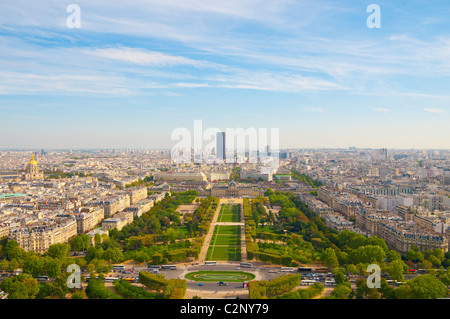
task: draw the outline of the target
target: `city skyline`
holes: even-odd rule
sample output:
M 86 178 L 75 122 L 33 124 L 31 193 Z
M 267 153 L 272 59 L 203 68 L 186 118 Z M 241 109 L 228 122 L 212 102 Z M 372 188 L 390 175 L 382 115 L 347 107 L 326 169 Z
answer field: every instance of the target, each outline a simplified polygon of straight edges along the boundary
M 444 9 L 449 5 L 442 1 L 431 7 L 425 1 L 411 1 L 400 8 L 386 1 L 377 1 L 381 11 L 381 28 L 369 28 L 366 23 L 368 2 L 360 1 L 338 5 L 330 1 L 279 1 L 275 3 L 262 1 L 229 2 L 209 1 L 131 1 L 124 10 L 119 2 L 98 2 L 76 1 L 80 8 L 81 28 L 67 28 L 67 3 L 49 0 L 39 4 L 18 1 L 2 4 L 0 36 L 3 45 L 0 55 L 0 148 L 98 149 L 133 148 L 170 149 L 176 142 L 170 139 L 171 132 L 178 127 L 192 129 L 194 121 L 200 119 L 208 127 L 280 128 L 280 148 L 330 148 L 449 149 L 449 95 L 444 83 L 449 77 L 448 51 L 450 47 L 449 28 Z

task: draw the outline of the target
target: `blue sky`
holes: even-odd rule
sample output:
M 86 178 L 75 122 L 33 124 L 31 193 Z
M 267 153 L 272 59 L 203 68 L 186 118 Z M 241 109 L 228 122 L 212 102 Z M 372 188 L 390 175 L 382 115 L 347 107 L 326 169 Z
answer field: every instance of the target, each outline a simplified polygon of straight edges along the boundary
M 163 0 L 102 1 L 48 0 L 36 2 L 4 0 L 0 5 L 0 148 L 169 148 L 177 142 L 170 139 L 171 131 L 178 127 L 193 129 L 194 120 L 203 120 L 203 128 L 279 128 L 281 148 L 329 147 L 450 148 L 450 80 L 450 4 L 446 1 L 371 1 L 217 0 Z M 367 5 L 377 3 L 381 9 L 381 29 L 371 29 L 366 26 Z M 81 29 L 71 29 L 66 26 L 67 6 L 73 2 L 81 8 Z

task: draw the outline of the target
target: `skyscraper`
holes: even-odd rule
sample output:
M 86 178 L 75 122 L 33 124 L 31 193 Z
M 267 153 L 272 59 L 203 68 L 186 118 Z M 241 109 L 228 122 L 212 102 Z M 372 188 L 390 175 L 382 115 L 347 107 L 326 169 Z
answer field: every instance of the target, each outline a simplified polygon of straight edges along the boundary
M 226 158 L 226 151 L 225 136 L 225 132 L 218 132 L 216 136 L 216 158 L 219 160 L 225 160 Z

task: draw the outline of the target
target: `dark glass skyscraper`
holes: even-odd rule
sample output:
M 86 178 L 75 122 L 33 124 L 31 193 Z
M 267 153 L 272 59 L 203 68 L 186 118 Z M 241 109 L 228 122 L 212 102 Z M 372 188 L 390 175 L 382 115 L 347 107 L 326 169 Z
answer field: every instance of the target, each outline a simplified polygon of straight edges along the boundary
M 216 156 L 218 160 L 225 160 L 226 158 L 226 147 L 225 132 L 218 132 L 216 136 Z

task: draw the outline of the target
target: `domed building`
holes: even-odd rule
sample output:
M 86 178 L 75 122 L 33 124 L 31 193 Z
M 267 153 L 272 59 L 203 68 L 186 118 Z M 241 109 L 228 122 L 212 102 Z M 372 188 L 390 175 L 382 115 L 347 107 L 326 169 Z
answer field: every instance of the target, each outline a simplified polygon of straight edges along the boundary
M 23 180 L 40 180 L 44 179 L 44 173 L 38 169 L 37 163 L 34 158 L 34 154 L 33 156 L 32 154 L 30 162 L 27 165 L 25 171 L 23 175 Z

